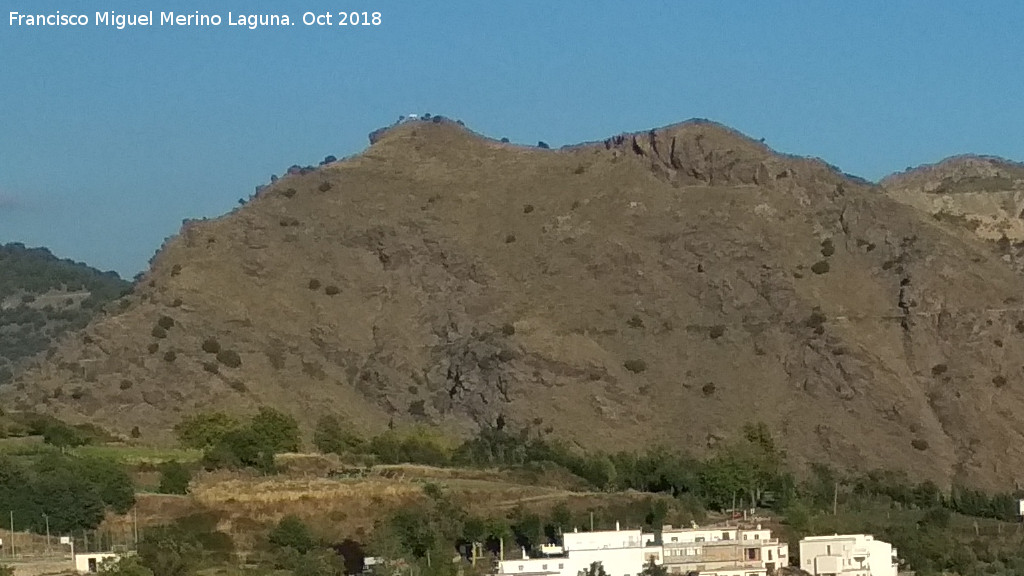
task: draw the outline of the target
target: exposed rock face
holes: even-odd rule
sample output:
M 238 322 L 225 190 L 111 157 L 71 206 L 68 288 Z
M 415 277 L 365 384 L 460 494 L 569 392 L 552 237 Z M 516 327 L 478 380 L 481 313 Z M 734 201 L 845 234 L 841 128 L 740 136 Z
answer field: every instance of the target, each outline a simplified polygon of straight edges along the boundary
M 1024 165 L 999 158 L 983 156 L 957 156 L 932 165 L 928 165 L 889 176 L 880 183 L 887 193 L 896 200 L 913 206 L 943 221 L 962 224 L 984 239 L 997 241 L 1005 236 L 1010 242 L 1024 242 Z
M 139 425 L 145 438 L 162 438 L 182 414 L 201 409 L 251 410 L 261 403 L 275 404 L 311 426 L 323 413 L 339 413 L 367 433 L 406 423 L 433 424 L 460 435 L 499 421 L 534 427 L 596 449 L 638 448 L 655 442 L 698 453 L 752 421 L 766 421 L 798 465 L 821 460 L 851 468 L 907 468 L 916 476 L 1003 488 L 1012 486 L 1024 464 L 1024 421 L 1014 408 L 1024 402 L 1024 314 L 1021 310 L 1021 278 L 978 238 L 936 226 L 934 219 L 816 160 L 783 156 L 722 126 L 700 120 L 557 151 L 515 147 L 478 137 L 450 122 L 414 122 L 387 129 L 364 154 L 275 182 L 250 203 L 221 219 L 189 223 L 162 250 L 121 312 L 96 321 L 5 390 L 5 401 L 127 430 Z M 213 337 L 221 352 L 203 350 Z

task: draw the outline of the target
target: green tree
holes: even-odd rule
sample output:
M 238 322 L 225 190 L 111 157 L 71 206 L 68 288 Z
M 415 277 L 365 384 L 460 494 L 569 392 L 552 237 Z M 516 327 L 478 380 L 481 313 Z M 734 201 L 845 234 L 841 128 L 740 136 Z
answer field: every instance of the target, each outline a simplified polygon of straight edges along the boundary
M 547 539 L 545 534 L 543 522 L 537 514 L 526 512 L 521 506 L 517 506 L 511 513 L 511 529 L 517 545 L 530 551 L 545 543 Z
M 668 568 L 665 566 L 656 564 L 653 558 L 650 558 L 638 576 L 668 576 Z
M 237 420 L 221 412 L 202 412 L 184 418 L 173 428 L 180 442 L 184 447 L 198 449 L 206 449 L 217 445 L 230 432 L 237 430 L 240 426 Z
M 0 564 L 0 576 L 14 576 L 15 572 L 13 567 L 4 564 Z
M 281 519 L 268 536 L 268 541 L 273 545 L 282 548 L 291 548 L 304 555 L 316 546 L 316 542 L 306 524 L 295 515 L 287 515 Z
M 136 556 L 121 556 L 102 561 L 98 568 L 99 574 L 107 576 L 154 576 L 153 571 L 143 565 L 141 559 Z
M 315 428 L 313 440 L 315 445 L 320 452 L 341 454 L 358 451 L 362 444 L 361 439 L 344 428 L 339 418 L 333 415 L 326 415 L 319 419 Z
M 160 465 L 160 477 L 159 492 L 165 494 L 179 494 L 183 495 L 189 493 L 189 487 L 192 477 L 192 473 L 186 466 L 175 460 L 171 460 Z
M 591 563 L 589 567 L 585 569 L 578 572 L 578 576 L 608 576 L 608 575 L 602 563 L 598 561 Z
M 53 421 L 43 429 L 43 439 L 45 443 L 58 447 L 62 449 L 84 445 L 88 443 L 87 438 L 76 429 L 62 422 L 57 421 Z
M 77 460 L 78 466 L 73 467 L 81 477 L 95 486 L 104 504 L 110 507 L 119 514 L 126 514 L 135 504 L 135 488 L 132 480 L 124 466 L 116 461 L 103 458 L 82 458 Z
M 156 575 L 165 576 L 188 576 L 193 575 L 201 559 L 202 549 L 196 541 L 179 530 L 168 527 L 161 527 L 149 531 L 139 544 L 138 554 L 142 564 Z
M 69 533 L 80 528 L 93 528 L 99 525 L 105 514 L 103 500 L 95 486 L 84 480 L 71 469 L 48 471 L 37 476 L 31 484 L 32 495 L 40 518 L 29 518 L 37 533 L 43 521 L 41 515 L 46 514 L 51 530 L 56 533 Z
M 264 406 L 260 408 L 258 413 L 252 419 L 250 428 L 259 440 L 260 444 L 275 453 L 298 451 L 301 443 L 300 430 L 296 419 L 273 408 Z
M 711 505 L 723 508 L 729 505 L 737 498 L 741 498 L 747 503 L 753 505 L 760 504 L 764 492 L 774 485 L 779 485 L 783 479 L 782 470 L 785 455 L 777 447 L 766 425 L 760 423 L 744 425 L 743 436 L 737 441 L 726 444 L 717 450 L 715 455 L 706 461 L 699 474 L 702 490 Z

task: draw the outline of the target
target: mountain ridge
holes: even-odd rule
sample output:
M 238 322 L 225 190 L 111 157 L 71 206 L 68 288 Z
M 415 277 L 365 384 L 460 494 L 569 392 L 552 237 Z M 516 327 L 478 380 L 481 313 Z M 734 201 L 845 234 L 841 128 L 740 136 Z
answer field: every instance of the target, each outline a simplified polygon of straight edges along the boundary
M 799 466 L 821 461 L 849 468 L 904 468 L 937 481 L 1004 487 L 1016 481 L 1014 465 L 1024 462 L 1024 423 L 1004 408 L 1024 400 L 1022 315 L 1018 300 L 1020 277 L 979 239 L 957 233 L 884 194 L 883 188 L 843 174 L 823 161 L 779 154 L 760 143 L 710 121 L 690 121 L 553 151 L 481 138 L 449 120 L 406 122 L 377 133 L 362 154 L 273 182 L 248 204 L 218 219 L 189 222 L 162 247 L 124 306 L 60 344 L 51 361 L 29 368 L 3 396 L 19 406 L 102 423 L 122 432 L 139 425 L 143 441 L 161 441 L 180 416 L 199 409 L 251 410 L 270 403 L 298 416 L 308 430 L 320 415 L 338 412 L 360 431 L 378 431 L 390 425 L 431 424 L 458 436 L 501 421 L 569 439 L 587 448 L 638 448 L 652 442 L 701 453 L 751 421 L 766 421 Z

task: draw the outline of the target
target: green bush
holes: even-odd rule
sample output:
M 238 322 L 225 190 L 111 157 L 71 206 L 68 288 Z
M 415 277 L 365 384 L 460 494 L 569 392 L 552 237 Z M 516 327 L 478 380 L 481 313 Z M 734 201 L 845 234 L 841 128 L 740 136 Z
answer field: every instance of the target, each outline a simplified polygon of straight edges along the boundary
M 305 554 L 317 545 L 308 526 L 295 515 L 287 515 L 281 519 L 268 536 L 268 541 L 274 546 L 282 548 L 292 548 L 301 554 Z
M 298 452 L 301 443 L 299 426 L 296 419 L 273 408 L 263 406 L 251 420 L 250 428 L 260 440 L 262 444 L 274 452 Z
M 187 448 L 200 449 L 206 449 L 216 445 L 230 432 L 241 427 L 239 422 L 234 418 L 220 412 L 203 412 L 184 417 L 173 429 L 182 445 Z
M 175 326 L 175 321 L 171 317 L 164 315 L 165 316 L 160 316 L 157 322 L 157 325 L 165 330 L 168 330 Z
M 160 465 L 160 477 L 159 492 L 165 494 L 179 494 L 183 495 L 189 493 L 189 487 L 192 477 L 192 473 L 186 466 L 175 460 L 171 460 Z
M 830 271 L 830 266 L 828 262 L 824 260 L 816 262 L 811 266 L 811 271 L 816 274 L 821 275 L 826 273 Z
M 48 425 L 42 432 L 44 443 L 62 448 L 66 448 L 85 445 L 90 443 L 90 438 L 79 430 L 60 421 L 54 421 Z
M 194 537 L 177 528 L 171 527 L 160 527 L 147 530 L 139 544 L 138 551 L 138 556 L 142 564 L 156 575 L 163 576 L 191 576 L 197 568 L 201 559 L 203 550 Z
M 363 443 L 361 439 L 350 431 L 346 430 L 339 418 L 333 415 L 326 415 L 319 419 L 314 430 L 313 443 L 321 453 L 332 453 L 341 454 L 359 451 Z

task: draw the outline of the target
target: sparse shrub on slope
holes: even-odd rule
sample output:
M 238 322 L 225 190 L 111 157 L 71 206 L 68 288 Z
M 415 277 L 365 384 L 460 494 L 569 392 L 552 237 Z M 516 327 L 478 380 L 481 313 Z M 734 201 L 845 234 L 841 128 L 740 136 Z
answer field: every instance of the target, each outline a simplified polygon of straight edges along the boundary
M 224 365 L 231 368 L 237 368 L 241 366 L 242 362 L 240 355 L 235 350 L 222 350 L 217 353 L 216 357 L 219 362 Z
M 640 373 L 646 371 L 647 367 L 646 362 L 641 359 L 631 359 L 625 361 L 623 365 L 628 371 L 635 373 Z
M 205 339 L 202 344 L 201 347 L 204 352 L 212 354 L 216 354 L 221 351 L 221 347 L 219 343 L 216 338 L 209 337 Z

